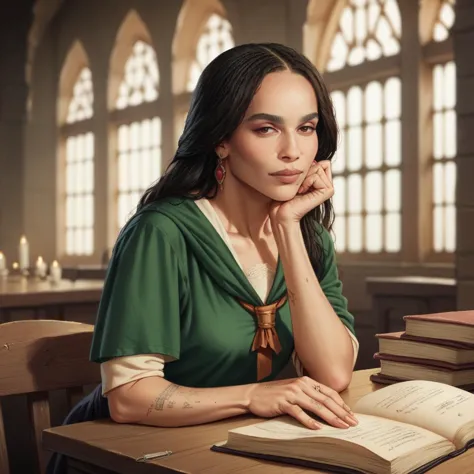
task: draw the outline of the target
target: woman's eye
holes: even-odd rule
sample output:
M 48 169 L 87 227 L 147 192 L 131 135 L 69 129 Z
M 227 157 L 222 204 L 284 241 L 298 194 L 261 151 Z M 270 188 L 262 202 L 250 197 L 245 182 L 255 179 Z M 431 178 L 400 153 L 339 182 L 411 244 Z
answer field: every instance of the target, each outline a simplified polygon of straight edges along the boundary
M 315 131 L 316 129 L 315 127 L 311 126 L 304 126 L 300 128 L 303 133 L 311 133 Z
M 267 127 L 269 126 L 265 127 L 262 127 L 258 129 L 257 128 L 257 132 L 264 135 L 268 134 L 273 130 L 275 130 L 271 127 Z

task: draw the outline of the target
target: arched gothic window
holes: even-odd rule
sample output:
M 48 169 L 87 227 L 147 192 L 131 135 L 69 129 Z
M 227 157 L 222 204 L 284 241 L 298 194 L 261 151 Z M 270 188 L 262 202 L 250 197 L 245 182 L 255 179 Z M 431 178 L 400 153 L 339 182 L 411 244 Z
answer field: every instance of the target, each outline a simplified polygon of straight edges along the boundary
M 455 14 L 454 9 L 455 0 L 442 0 L 439 11 L 435 25 L 434 24 L 432 39 L 433 41 L 440 42 L 444 41 L 448 38 L 450 34 L 450 30 L 454 23 L 455 18 Z
M 349 0 L 342 12 L 332 44 L 325 76 L 332 89 L 332 97 L 340 132 L 338 151 L 333 161 L 333 170 L 335 191 L 334 204 L 337 217 L 335 224 L 336 247 L 339 253 L 364 255 L 398 253 L 401 248 L 401 80 L 395 71 L 400 50 L 401 20 L 397 2 L 393 0 Z
M 224 9 L 218 0 L 212 0 L 214 13 L 209 14 L 200 3 L 187 0 L 182 8 L 180 27 L 176 34 L 174 48 L 175 53 L 174 70 L 175 112 L 175 141 L 177 141 L 183 130 L 190 102 L 190 97 L 196 86 L 200 76 L 207 65 L 220 54 L 234 46 L 234 42 L 231 23 L 225 16 Z
M 454 160 L 457 152 L 456 147 L 456 67 L 453 57 L 453 52 L 449 42 L 450 30 L 455 21 L 454 0 L 443 0 L 440 5 L 436 21 L 432 31 L 431 43 L 447 50 L 441 60 L 431 52 L 429 42 L 425 49 L 425 58 L 432 66 L 432 131 L 433 135 L 432 152 L 432 162 L 433 242 L 433 252 L 438 253 L 451 253 L 455 250 L 456 238 L 456 214 L 455 205 L 456 183 L 456 166 Z
M 130 54 L 126 60 L 115 103 L 114 119 L 117 123 L 117 170 L 116 193 L 117 225 L 119 230 L 133 213 L 140 198 L 144 192 L 161 175 L 161 121 L 159 116 L 152 112 L 154 108 L 145 107 L 149 104 L 156 103 L 159 97 L 159 72 L 156 54 L 152 46 L 145 41 L 139 40 L 133 44 Z
M 334 71 L 347 66 L 354 66 L 367 61 L 373 61 L 385 56 L 392 56 L 399 53 L 400 49 L 401 22 L 396 0 L 379 0 L 375 1 L 363 0 L 349 0 L 348 4 L 343 10 L 337 31 L 332 44 L 330 59 L 327 65 L 327 71 Z
M 78 257 L 91 256 L 94 251 L 94 134 L 91 120 L 94 113 L 94 101 L 92 77 L 91 70 L 87 66 L 77 67 L 77 61 L 85 62 L 85 58 L 77 58 L 83 53 L 82 48 L 77 44 L 72 49 L 63 69 L 60 82 L 59 103 L 64 102 L 65 107 L 59 107 L 61 118 L 60 133 L 61 137 L 60 146 L 60 171 L 64 176 L 60 186 L 60 253 L 66 256 Z M 78 74 L 71 76 L 71 70 L 77 70 Z M 69 93 L 66 83 L 70 80 Z
M 204 30 L 198 40 L 196 50 L 196 56 L 190 67 L 187 88 L 189 92 L 193 91 L 204 68 L 216 57 L 223 52 L 233 47 L 234 43 L 231 24 L 228 20 L 219 15 L 214 13 L 209 18 L 206 23 Z

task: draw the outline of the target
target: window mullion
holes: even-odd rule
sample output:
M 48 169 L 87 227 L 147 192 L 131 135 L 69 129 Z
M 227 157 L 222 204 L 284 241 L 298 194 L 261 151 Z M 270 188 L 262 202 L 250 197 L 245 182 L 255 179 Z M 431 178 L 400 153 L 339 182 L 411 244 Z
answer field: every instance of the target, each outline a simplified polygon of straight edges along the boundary
M 422 86 L 420 69 L 422 61 L 422 54 L 418 28 L 419 24 L 419 10 L 418 3 L 411 0 L 400 0 L 399 5 L 402 18 L 403 30 L 401 41 L 401 80 L 403 85 L 402 92 L 402 107 L 401 136 L 402 158 L 402 259 L 406 262 L 418 262 L 421 258 L 421 244 L 425 230 L 421 218 L 421 206 L 423 194 L 423 188 L 421 184 L 420 161 L 419 153 L 421 140 L 423 140 L 422 131 L 420 126 L 421 120 L 420 96 L 419 92 Z

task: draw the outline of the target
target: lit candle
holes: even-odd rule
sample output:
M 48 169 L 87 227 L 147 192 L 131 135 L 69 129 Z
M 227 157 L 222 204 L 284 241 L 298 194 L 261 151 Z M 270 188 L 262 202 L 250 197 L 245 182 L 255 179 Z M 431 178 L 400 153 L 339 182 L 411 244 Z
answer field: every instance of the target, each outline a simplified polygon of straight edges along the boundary
M 46 276 L 47 265 L 46 264 L 41 256 L 39 256 L 36 262 L 36 273 L 38 277 L 43 278 Z
M 29 268 L 29 245 L 27 241 L 25 236 L 22 236 L 20 240 L 19 249 L 19 265 L 21 270 L 25 270 Z
M 56 260 L 51 264 L 50 268 L 50 272 L 51 280 L 53 283 L 57 283 L 61 280 L 62 274 L 62 270 L 58 262 Z
M 19 269 L 19 265 L 18 262 L 13 262 L 12 267 L 14 270 L 18 270 Z
M 7 267 L 6 263 L 6 259 L 3 253 L 1 251 L 0 254 L 0 272 L 4 272 L 5 271 Z

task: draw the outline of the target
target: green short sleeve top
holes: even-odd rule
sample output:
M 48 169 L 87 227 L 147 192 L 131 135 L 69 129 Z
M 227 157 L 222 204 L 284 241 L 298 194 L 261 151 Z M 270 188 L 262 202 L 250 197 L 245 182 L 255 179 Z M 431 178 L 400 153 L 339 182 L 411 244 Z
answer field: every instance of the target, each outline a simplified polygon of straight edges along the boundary
M 257 354 L 251 349 L 256 327 L 256 319 L 238 303 L 239 299 L 254 305 L 263 304 L 228 248 L 212 225 L 190 199 L 173 199 L 149 205 L 135 216 L 122 231 L 117 241 L 109 266 L 99 307 L 91 350 L 91 360 L 100 363 L 115 357 L 143 354 L 160 354 L 170 356 L 173 360 L 165 364 L 165 377 L 173 383 L 194 387 L 226 386 L 257 382 Z M 354 333 L 353 318 L 347 309 L 347 302 L 342 293 L 342 285 L 338 278 L 332 239 L 324 230 L 321 235 L 324 252 L 324 267 L 320 279 L 321 287 L 343 323 Z M 280 354 L 273 354 L 271 380 L 282 370 L 289 360 L 294 348 L 289 306 L 287 302 L 277 312 L 275 326 L 281 345 Z M 282 264 L 278 262 L 277 272 L 267 301 L 275 301 L 286 293 Z

